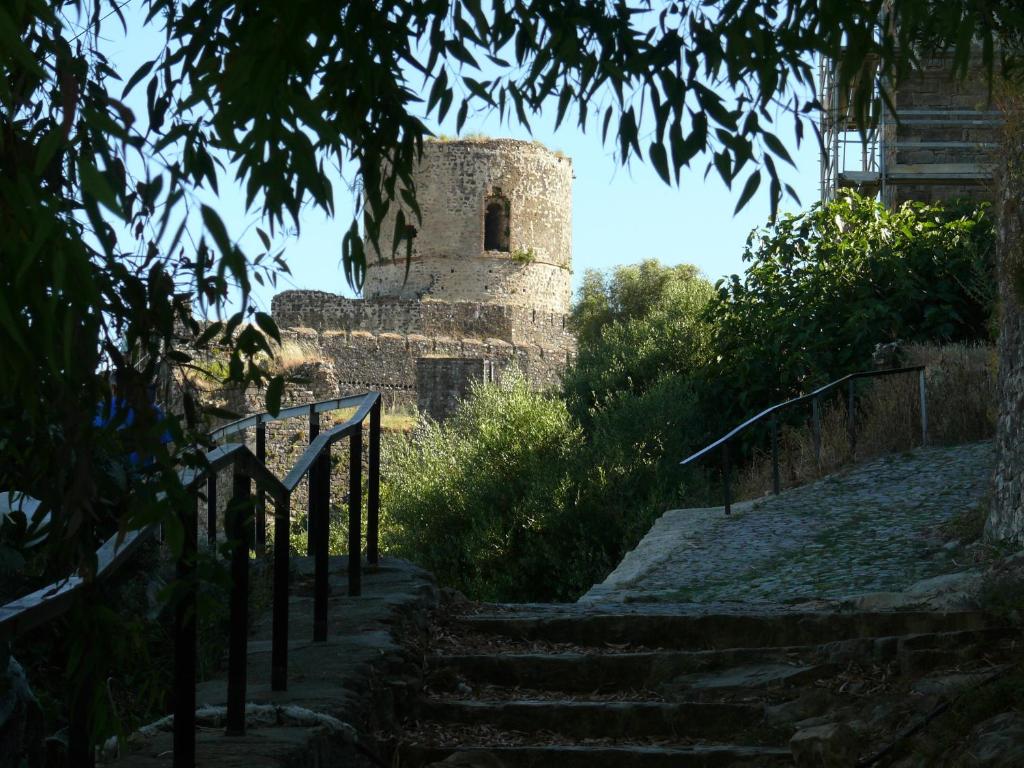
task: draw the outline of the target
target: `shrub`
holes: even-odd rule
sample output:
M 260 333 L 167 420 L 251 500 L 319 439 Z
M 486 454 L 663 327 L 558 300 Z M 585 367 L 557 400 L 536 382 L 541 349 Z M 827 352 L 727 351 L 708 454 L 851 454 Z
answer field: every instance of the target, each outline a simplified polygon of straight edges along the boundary
M 710 353 L 711 329 L 701 315 L 713 294 L 712 285 L 691 265 L 664 266 L 652 259 L 636 265 L 618 267 L 610 276 L 589 269 L 585 275 L 579 298 L 572 311 L 569 324 L 579 339 L 578 357 L 565 374 L 563 387 L 571 411 L 586 427 L 593 407 L 609 408 L 626 393 L 640 395 L 669 373 L 689 374 L 707 363 Z
M 994 290 L 993 265 L 994 233 L 985 207 L 965 209 L 909 203 L 891 212 L 876 201 L 847 192 L 832 202 L 817 204 L 806 213 L 781 217 L 774 225 L 751 233 L 744 258 L 750 263 L 743 276 L 719 282 L 717 295 L 708 308 L 707 320 L 715 325 L 716 358 L 709 370 L 710 378 L 721 383 L 720 408 L 738 417 L 869 364 L 875 344 L 896 341 L 941 343 L 987 341 Z
M 388 480 L 382 489 L 382 546 L 430 569 L 441 581 L 482 599 L 546 599 L 562 593 L 549 572 L 551 547 L 563 547 L 562 542 L 545 541 L 552 538 L 552 522 L 567 505 L 569 460 L 580 445 L 580 432 L 559 400 L 531 391 L 524 377 L 514 370 L 506 371 L 500 384 L 476 386 L 458 411 L 442 424 L 427 422 L 408 438 L 392 440 L 387 449 Z

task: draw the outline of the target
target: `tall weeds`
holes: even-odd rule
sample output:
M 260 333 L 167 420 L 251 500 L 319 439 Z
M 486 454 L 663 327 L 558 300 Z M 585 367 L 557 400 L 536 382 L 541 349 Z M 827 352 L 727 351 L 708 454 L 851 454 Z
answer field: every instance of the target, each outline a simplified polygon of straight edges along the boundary
M 803 422 L 781 426 L 779 438 L 780 486 L 786 488 L 805 484 L 850 464 L 888 453 L 905 451 L 921 445 L 921 419 L 918 375 L 905 374 L 856 382 L 853 443 L 850 438 L 846 388 L 841 388 L 821 402 L 821 451 L 816 450 L 809 405 Z M 939 346 L 914 344 L 902 348 L 902 366 L 925 365 L 928 440 L 930 445 L 951 445 L 991 438 L 995 430 L 996 405 L 995 394 L 996 377 L 994 348 L 988 345 L 952 344 Z M 753 458 L 737 472 L 735 499 L 748 499 L 764 495 L 772 491 L 772 465 L 769 445 L 754 449 Z

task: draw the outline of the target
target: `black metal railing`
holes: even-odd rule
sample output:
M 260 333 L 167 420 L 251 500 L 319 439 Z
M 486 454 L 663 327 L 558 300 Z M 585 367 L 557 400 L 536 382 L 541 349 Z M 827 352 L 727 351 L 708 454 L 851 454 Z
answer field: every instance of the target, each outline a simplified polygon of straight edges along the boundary
M 825 385 L 805 395 L 771 406 L 741 424 L 711 444 L 681 461 L 679 465 L 687 465 L 717 449 L 721 448 L 724 504 L 725 515 L 731 514 L 731 466 L 730 443 L 751 427 L 769 418 L 772 461 L 773 491 L 776 495 L 780 493 L 779 440 L 779 414 L 784 410 L 810 402 L 812 436 L 816 461 L 821 462 L 821 398 L 845 384 L 847 388 L 847 431 L 852 456 L 856 446 L 856 421 L 855 382 L 859 379 L 882 377 L 900 374 L 917 373 L 919 378 L 919 393 L 921 428 L 921 444 L 926 446 L 928 429 L 925 374 L 925 365 L 857 372 L 850 374 Z
M 361 536 L 363 428 L 369 418 L 366 547 L 366 560 L 371 566 L 378 563 L 381 401 L 378 392 L 284 409 L 277 416 L 258 414 L 227 424 L 210 434 L 215 441 L 251 428 L 256 428 L 256 454 L 243 444 L 227 444 L 206 453 L 206 465 L 202 470 L 186 469 L 179 476 L 192 501 L 182 513 L 184 541 L 176 568 L 183 590 L 175 606 L 173 768 L 195 768 L 197 645 L 196 616 L 198 585 L 197 571 L 199 498 L 204 484 L 207 496 L 208 543 L 216 550 L 218 527 L 218 472 L 232 468 L 232 492 L 222 523 L 230 561 L 228 672 L 226 732 L 235 735 L 244 734 L 247 666 L 249 550 L 266 551 L 266 496 L 274 504 L 274 533 L 272 593 L 271 689 L 278 692 L 287 688 L 291 496 L 303 477 L 308 477 L 308 548 L 314 559 L 314 642 L 327 639 L 328 566 L 331 448 L 337 442 L 349 437 L 349 489 L 348 594 L 360 596 L 362 571 Z M 70 576 L 0 608 L 0 637 L 13 638 L 64 614 L 88 584 L 78 576 Z M 309 416 L 310 443 L 283 480 L 266 468 L 266 423 L 299 416 Z M 158 532 L 158 524 L 110 538 L 98 551 L 95 581 L 102 581 L 132 558 L 141 545 Z M 94 748 L 86 724 L 88 714 L 71 705 L 68 751 L 70 765 L 93 766 Z M 322 433 L 319 429 L 319 416 L 326 411 L 355 408 L 350 418 Z M 253 482 L 258 490 L 255 504 L 251 498 Z

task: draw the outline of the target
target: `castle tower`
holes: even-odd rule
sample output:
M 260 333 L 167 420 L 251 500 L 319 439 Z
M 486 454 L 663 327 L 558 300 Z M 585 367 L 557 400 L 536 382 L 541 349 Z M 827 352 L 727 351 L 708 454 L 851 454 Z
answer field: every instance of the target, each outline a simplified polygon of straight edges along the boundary
M 421 220 L 405 210 L 406 221 L 416 228 L 406 280 L 406 243 L 401 243 L 391 259 L 397 202 L 382 225 L 380 248 L 384 260 L 368 245 L 364 298 L 352 299 L 317 290 L 288 290 L 273 297 L 272 314 L 284 337 L 297 343 L 324 369 L 311 398 L 320 399 L 374 389 L 383 393 L 387 408 L 413 407 L 441 419 L 466 395 L 473 382 L 497 380 L 513 365 L 538 389 L 558 386 L 565 367 L 575 354 L 576 342 L 567 325 L 571 293 L 571 160 L 536 143 L 507 139 L 464 139 L 427 142 L 414 175 Z
M 419 223 L 407 208 L 403 213 L 414 229 L 412 259 L 406 278 L 406 245 L 401 242 L 392 261 L 395 203 L 381 229 L 380 250 L 386 261 L 368 244 L 364 296 L 368 299 L 416 299 L 424 301 L 470 302 L 525 307 L 562 314 L 568 313 L 571 294 L 571 160 L 534 142 L 505 139 L 464 139 L 427 141 L 414 177 L 421 216 Z

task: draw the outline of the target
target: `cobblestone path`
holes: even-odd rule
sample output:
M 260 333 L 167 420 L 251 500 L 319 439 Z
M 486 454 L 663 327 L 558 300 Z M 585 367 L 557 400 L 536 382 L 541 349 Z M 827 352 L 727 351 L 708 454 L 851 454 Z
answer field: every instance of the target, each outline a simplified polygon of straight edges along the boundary
M 657 602 L 714 604 L 719 609 L 795 605 L 815 600 L 845 598 L 865 593 L 902 590 L 919 580 L 961 569 L 956 562 L 957 549 L 943 547 L 939 531 L 941 524 L 984 501 L 994 460 L 992 443 L 984 442 L 952 447 L 930 448 L 882 457 L 783 494 L 734 505 L 731 517 L 725 517 L 721 508 L 667 511 L 606 580 L 590 590 L 580 601 Z

